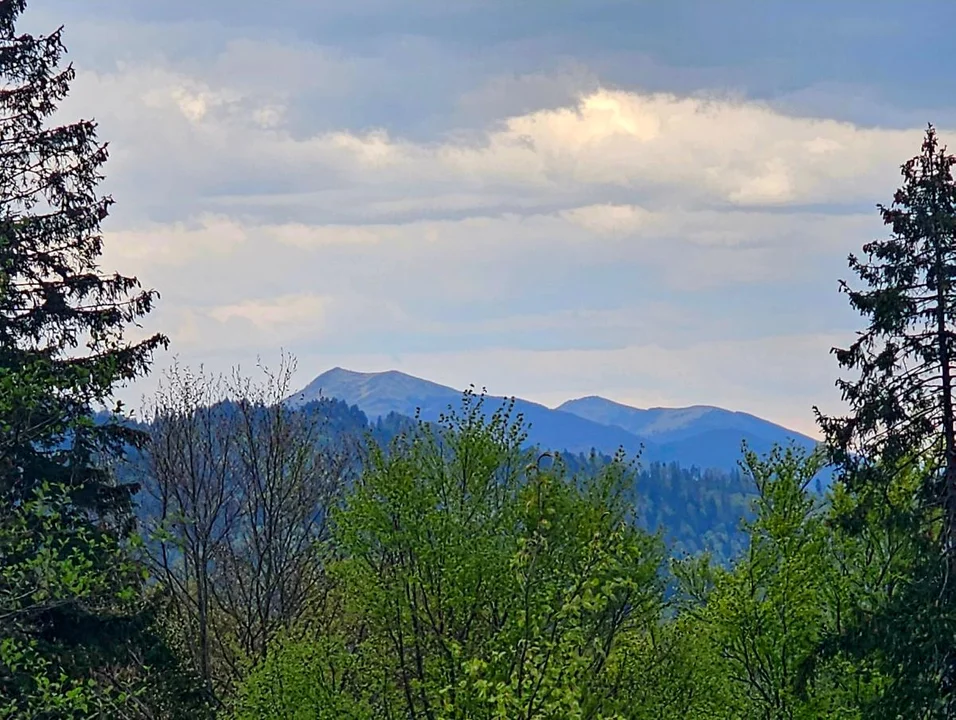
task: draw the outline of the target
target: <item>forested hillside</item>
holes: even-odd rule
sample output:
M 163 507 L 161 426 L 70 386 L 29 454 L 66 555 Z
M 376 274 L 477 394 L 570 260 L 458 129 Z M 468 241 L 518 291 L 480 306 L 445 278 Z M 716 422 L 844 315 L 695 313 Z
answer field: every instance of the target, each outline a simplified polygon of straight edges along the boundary
M 634 504 L 636 525 L 651 532 L 661 532 L 674 556 L 707 552 L 720 562 L 728 562 L 746 547 L 746 536 L 742 527 L 743 520 L 750 518 L 756 491 L 753 480 L 739 469 L 728 472 L 713 469 L 685 468 L 676 463 L 643 463 L 636 457 L 629 459 L 633 469 L 633 484 L 629 491 L 629 500 Z M 349 454 L 352 472 L 359 473 L 371 443 L 387 450 L 401 434 L 414 434 L 419 428 L 414 418 L 392 413 L 370 424 L 362 411 L 340 400 L 328 399 L 303 404 L 295 411 L 317 425 L 320 445 L 341 448 Z M 598 474 L 615 461 L 611 455 L 574 453 L 558 450 L 556 454 L 570 474 L 584 476 Z M 127 459 L 115 466 L 117 477 L 122 481 L 141 482 L 149 473 L 144 455 L 133 448 L 129 448 Z M 241 412 L 236 401 L 224 401 L 212 406 L 193 409 L 197 417 L 214 416 L 217 426 Z M 140 495 L 137 514 L 142 521 L 149 522 L 152 505 L 148 497 Z M 154 429 L 149 423 L 127 423 L 141 431 L 150 432 Z M 812 486 L 819 495 L 822 491 L 819 480 Z M 97 419 L 103 423 L 108 416 L 100 413 Z

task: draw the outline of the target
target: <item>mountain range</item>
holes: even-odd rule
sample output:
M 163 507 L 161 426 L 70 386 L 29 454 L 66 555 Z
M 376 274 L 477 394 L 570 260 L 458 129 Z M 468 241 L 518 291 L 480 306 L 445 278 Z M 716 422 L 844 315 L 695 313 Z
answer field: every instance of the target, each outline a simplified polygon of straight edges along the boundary
M 735 467 L 741 456 L 741 444 L 744 440 L 757 453 L 766 453 L 775 444 L 793 444 L 809 450 L 816 446 L 817 440 L 750 414 L 708 406 L 640 409 L 595 396 L 569 400 L 555 408 L 515 397 L 514 412 L 522 415 L 527 426 L 529 443 L 547 449 L 579 453 L 598 452 L 609 456 L 622 447 L 631 457 L 640 454 L 642 464 L 676 462 L 685 467 L 728 469 Z M 325 398 L 334 398 L 356 406 L 372 421 L 392 413 L 412 417 L 418 410 L 424 421 L 436 421 L 441 413 L 461 407 L 462 391 L 396 371 L 363 373 L 337 367 L 322 374 L 287 400 L 295 405 Z M 488 395 L 485 401 L 487 410 L 492 411 L 509 399 Z

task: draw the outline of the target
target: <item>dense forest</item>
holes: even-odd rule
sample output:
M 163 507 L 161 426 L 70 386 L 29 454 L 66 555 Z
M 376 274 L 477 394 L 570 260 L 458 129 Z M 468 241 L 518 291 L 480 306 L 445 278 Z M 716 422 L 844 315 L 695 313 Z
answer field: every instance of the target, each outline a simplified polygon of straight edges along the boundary
M 633 463 L 634 458 L 572 456 L 556 448 L 527 448 L 522 420 L 505 407 L 486 414 L 482 397 L 467 392 L 460 407 L 431 425 L 395 415 L 371 422 L 355 408 L 331 401 L 296 408 L 287 403 L 294 364 L 287 359 L 260 381 L 237 374 L 225 379 L 174 365 L 136 423 L 113 399 L 116 388 L 148 373 L 165 335 L 131 341 L 129 330 L 151 312 L 157 293 L 101 267 L 102 230 L 113 200 L 97 192 L 108 153 L 91 120 L 58 126 L 50 122 L 74 77 L 58 32 L 42 37 L 17 32 L 25 0 L 0 3 L 0 388 L 0 718 L 652 719 L 949 718 L 956 710 L 956 443 L 952 387 L 956 336 L 956 165 L 930 125 L 889 206 L 878 206 L 888 232 L 849 260 L 856 279 L 841 286 L 864 324 L 850 346 L 835 351 L 847 415 L 817 418 L 826 442 L 817 454 L 781 447 L 761 457 L 743 448 L 738 475 Z M 814 487 L 813 479 L 824 464 L 838 468 L 831 487 Z
M 629 498 L 638 527 L 660 535 L 673 557 L 706 552 L 717 562 L 725 564 L 735 558 L 748 544 L 740 520 L 752 518 L 752 503 L 757 494 L 753 481 L 745 472 L 681 467 L 678 463 L 642 462 L 638 457 L 626 459 L 633 476 Z M 431 434 L 440 434 L 440 428 L 394 412 L 370 422 L 361 410 L 338 399 L 330 398 L 291 408 L 290 417 L 316 428 L 326 449 L 335 448 L 347 460 L 347 467 L 339 471 L 346 489 L 360 473 L 372 445 L 388 453 L 399 437 L 425 430 Z M 235 391 L 225 392 L 221 386 L 218 394 L 184 411 L 184 397 L 178 398 L 179 413 L 188 412 L 196 423 L 212 424 L 223 433 L 242 411 Z M 588 454 L 551 450 L 535 446 L 532 452 L 551 452 L 564 471 L 573 476 L 593 475 L 615 461 L 614 457 L 593 452 Z M 118 482 L 147 484 L 152 476 L 149 467 L 150 453 L 131 446 L 114 468 Z M 162 432 L 162 414 L 155 423 L 134 421 L 129 418 L 119 418 L 125 425 L 150 435 Z M 144 494 L 135 507 L 137 518 L 140 523 L 149 523 L 155 508 Z M 177 369 L 164 377 L 184 392 L 182 372 Z M 192 377 L 189 381 L 193 386 L 216 383 L 216 379 Z M 95 415 L 96 422 L 105 423 L 116 419 L 111 413 L 100 412 Z M 485 416 L 493 412 L 496 405 L 481 396 Z M 813 491 L 820 496 L 823 491 L 820 479 L 815 478 Z M 191 448 L 199 447 L 202 441 L 192 438 L 188 442 Z M 261 433 L 247 438 L 248 443 L 261 441 Z M 245 392 L 238 395 L 247 395 L 252 386 L 246 377 Z M 513 416 L 520 425 L 521 418 Z

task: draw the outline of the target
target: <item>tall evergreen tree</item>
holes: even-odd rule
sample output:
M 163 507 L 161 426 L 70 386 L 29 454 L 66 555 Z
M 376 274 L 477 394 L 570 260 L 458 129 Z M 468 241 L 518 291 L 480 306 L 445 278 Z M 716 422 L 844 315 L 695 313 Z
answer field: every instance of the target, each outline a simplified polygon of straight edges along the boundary
M 956 426 L 954 422 L 953 388 L 956 351 L 956 188 L 951 171 L 956 159 L 940 146 L 933 126 L 926 131 L 921 153 L 902 166 L 903 184 L 889 207 L 879 206 L 884 223 L 893 229 L 890 237 L 865 244 L 866 263 L 851 254 L 848 264 L 866 286 L 858 291 L 841 282 L 852 306 L 870 321 L 868 326 L 848 349 L 833 349 L 840 366 L 859 377 L 836 382 L 852 412 L 846 417 L 817 416 L 835 460 L 851 489 L 860 489 L 880 482 L 880 467 L 896 467 L 907 458 L 933 459 L 936 469 L 923 488 L 926 507 L 935 510 L 943 521 L 939 542 L 949 557 L 956 551 Z
M 913 502 L 883 518 L 895 531 L 905 528 L 920 550 L 914 558 L 908 583 L 889 593 L 883 605 L 861 617 L 847 637 L 849 643 L 866 640 L 867 652 L 876 653 L 898 681 L 886 695 L 897 717 L 950 717 L 956 714 L 956 578 L 956 432 L 953 391 L 956 356 L 956 187 L 952 172 L 956 159 L 940 146 L 936 131 L 929 125 L 919 154 L 902 166 L 903 183 L 889 207 L 879 206 L 884 223 L 892 229 L 890 237 L 865 244 L 866 262 L 850 255 L 849 265 L 865 286 L 856 290 L 841 282 L 851 304 L 870 322 L 848 349 L 833 349 L 840 366 L 857 376 L 837 383 L 851 411 L 846 417 L 826 417 L 816 411 L 834 463 L 841 468 L 843 485 L 856 499 L 849 526 L 860 528 L 876 505 L 890 506 L 897 478 L 916 467 L 920 478 L 913 488 Z
M 118 423 L 94 424 L 91 409 L 110 400 L 116 386 L 146 373 L 153 352 L 168 342 L 161 334 L 136 343 L 124 340 L 124 332 L 149 311 L 157 294 L 142 290 L 135 278 L 101 272 L 97 262 L 102 250 L 101 222 L 107 217 L 112 198 L 96 193 L 108 147 L 97 141 L 95 122 L 85 120 L 58 127 L 49 122 L 75 77 L 72 65 L 62 69 L 62 28 L 45 37 L 17 33 L 16 25 L 25 8 L 25 0 L 0 0 L 0 531 L 0 717 L 69 717 L 118 716 L 114 702 L 131 702 L 130 667 L 156 660 L 158 644 L 141 642 L 148 618 L 142 612 L 142 574 L 126 547 L 132 530 L 131 499 L 136 487 L 116 484 L 106 467 L 127 445 L 143 438 Z

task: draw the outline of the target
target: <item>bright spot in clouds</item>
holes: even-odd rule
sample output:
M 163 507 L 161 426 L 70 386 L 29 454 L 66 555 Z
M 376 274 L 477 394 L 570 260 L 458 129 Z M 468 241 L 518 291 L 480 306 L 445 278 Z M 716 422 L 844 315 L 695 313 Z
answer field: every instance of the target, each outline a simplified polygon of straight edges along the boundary
M 363 371 L 394 368 L 460 387 L 470 383 L 555 404 L 574 395 L 601 394 L 640 406 L 710 404 L 752 412 L 812 434 L 811 404 L 837 409 L 831 345 L 849 341 L 858 323 L 835 288 L 848 254 L 884 231 L 873 205 L 891 200 L 900 164 L 916 153 L 926 121 L 936 122 L 944 141 L 954 142 L 953 78 L 939 73 L 918 88 L 890 67 L 919 74 L 920 56 L 863 62 L 875 53 L 902 53 L 859 32 L 824 45 L 833 56 L 815 55 L 796 33 L 811 25 L 822 38 L 867 19 L 872 9 L 860 0 L 800 12 L 820 15 L 815 23 L 787 23 L 792 5 L 770 0 L 765 16 L 779 19 L 744 36 L 726 31 L 744 19 L 734 7 L 715 14 L 694 0 L 685 18 L 658 6 L 597 3 L 632 32 L 625 44 L 609 25 L 582 19 L 583 1 L 536 9 L 534 22 L 516 22 L 532 10 L 490 3 L 451 9 L 430 1 L 402 10 L 366 3 L 327 3 L 319 23 L 313 2 L 286 0 L 266 19 L 252 0 L 196 4 L 168 0 L 160 17 L 152 4 L 124 3 L 122 16 L 62 0 L 53 0 L 30 17 L 40 31 L 65 22 L 67 43 L 79 74 L 63 115 L 96 117 L 112 152 L 106 188 L 118 201 L 107 231 L 106 267 L 137 275 L 163 297 L 147 328 L 167 331 L 182 361 L 218 369 L 278 359 L 280 347 L 299 357 L 300 383 L 336 364 Z M 485 32 L 511 19 L 507 42 Z M 707 13 L 707 36 L 686 18 Z M 129 392 L 148 392 L 150 380 Z

